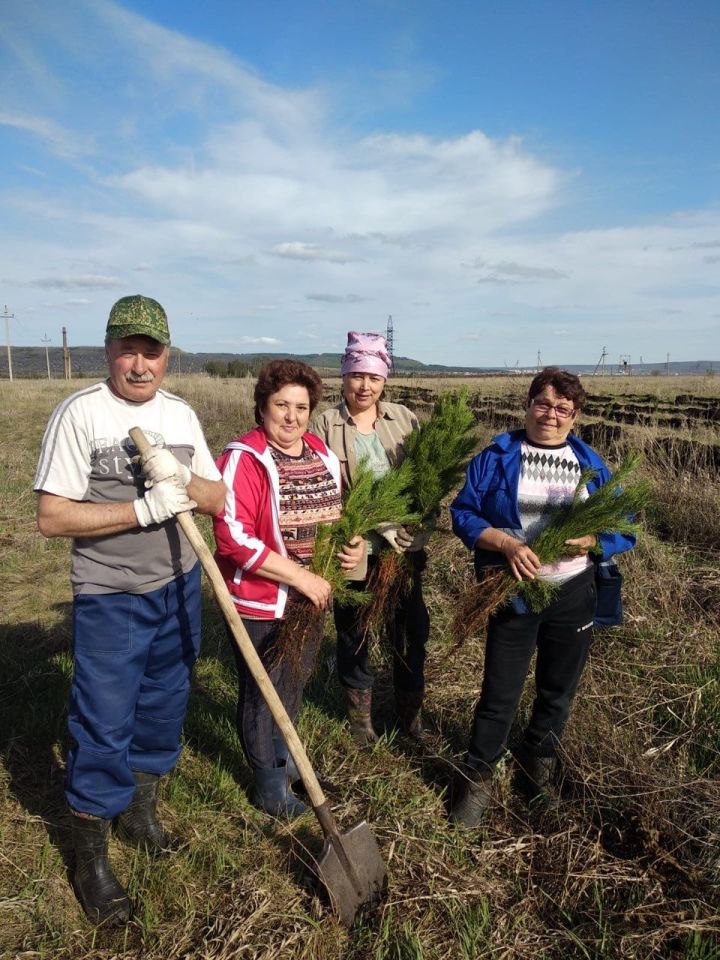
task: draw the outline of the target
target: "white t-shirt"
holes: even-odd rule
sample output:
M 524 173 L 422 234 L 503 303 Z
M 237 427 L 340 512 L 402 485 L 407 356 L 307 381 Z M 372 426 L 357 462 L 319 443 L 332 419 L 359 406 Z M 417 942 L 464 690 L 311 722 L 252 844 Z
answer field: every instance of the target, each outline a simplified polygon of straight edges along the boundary
M 117 397 L 104 381 L 68 396 L 54 411 L 46 428 L 33 489 L 74 500 L 98 503 L 128 502 L 144 495 L 144 481 L 138 464 L 131 459 L 139 453 L 128 435 L 129 428 L 139 426 L 154 446 L 166 447 L 198 476 L 210 480 L 221 480 L 220 474 L 209 451 L 196 415 L 186 401 L 160 389 L 150 401 L 138 404 Z M 99 537 L 81 537 L 73 540 L 71 579 L 74 593 L 145 593 L 159 588 L 193 568 L 197 558 L 175 519 L 165 523 Z

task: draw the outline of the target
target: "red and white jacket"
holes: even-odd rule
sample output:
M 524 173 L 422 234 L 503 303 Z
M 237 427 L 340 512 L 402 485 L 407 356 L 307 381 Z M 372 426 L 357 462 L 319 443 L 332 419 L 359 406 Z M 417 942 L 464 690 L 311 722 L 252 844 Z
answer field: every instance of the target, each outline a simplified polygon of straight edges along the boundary
M 260 619 L 283 618 L 289 586 L 265 578 L 254 572 L 264 561 L 270 551 L 287 556 L 279 525 L 279 476 L 263 428 L 257 427 L 240 438 L 229 443 L 216 462 L 227 488 L 224 513 L 214 518 L 213 523 L 217 548 L 215 557 L 240 615 Z M 303 438 L 308 445 L 323 461 L 341 491 L 340 465 L 338 459 L 314 433 L 306 432 Z

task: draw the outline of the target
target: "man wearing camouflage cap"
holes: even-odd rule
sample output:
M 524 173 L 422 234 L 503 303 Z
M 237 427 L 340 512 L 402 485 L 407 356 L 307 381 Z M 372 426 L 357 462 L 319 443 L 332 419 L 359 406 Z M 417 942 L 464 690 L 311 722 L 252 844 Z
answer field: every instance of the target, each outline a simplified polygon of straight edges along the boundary
M 44 537 L 72 537 L 74 674 L 67 711 L 71 745 L 67 765 L 66 796 L 70 807 L 76 861 L 74 883 L 81 903 L 91 920 L 115 925 L 129 920 L 130 903 L 108 860 L 108 835 L 113 820 L 120 839 L 160 856 L 176 845 L 156 818 L 158 778 L 174 769 L 180 752 L 180 737 L 200 635 L 200 567 L 175 518 L 178 513 L 195 508 L 213 516 L 224 507 L 225 490 L 194 411 L 185 401 L 161 389 L 168 362 L 170 338 L 166 314 L 159 302 L 140 295 L 121 298 L 111 309 L 104 342 L 109 378 L 69 396 L 54 410 L 45 432 L 34 487 L 38 493 L 37 522 Z M 127 433 L 133 426 L 141 426 L 153 449 L 141 458 Z

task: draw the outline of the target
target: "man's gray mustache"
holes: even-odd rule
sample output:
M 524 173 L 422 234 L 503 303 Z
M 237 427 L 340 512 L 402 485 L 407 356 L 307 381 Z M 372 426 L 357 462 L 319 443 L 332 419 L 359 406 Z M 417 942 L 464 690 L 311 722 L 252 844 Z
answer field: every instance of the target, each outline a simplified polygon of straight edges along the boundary
M 137 375 L 131 372 L 127 373 L 125 376 L 126 381 L 130 382 L 141 383 L 152 382 L 155 378 L 153 374 L 149 371 L 141 375 Z

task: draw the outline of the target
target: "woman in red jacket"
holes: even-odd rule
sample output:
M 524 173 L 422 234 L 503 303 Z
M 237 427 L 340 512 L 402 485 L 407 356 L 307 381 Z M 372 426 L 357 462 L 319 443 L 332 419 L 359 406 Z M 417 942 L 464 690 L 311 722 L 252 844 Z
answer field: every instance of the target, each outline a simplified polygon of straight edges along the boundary
M 304 363 L 289 359 L 270 362 L 261 370 L 254 390 L 256 428 L 228 444 L 217 463 L 228 491 L 223 514 L 215 518 L 216 559 L 247 630 L 291 719 L 297 716 L 310 663 L 305 663 L 300 677 L 275 651 L 286 606 L 302 595 L 320 611 L 331 608 L 331 584 L 309 570 L 317 525 L 338 520 L 341 509 L 341 483 L 338 459 L 318 437 L 306 430 L 310 415 L 322 396 L 322 383 L 317 373 Z M 235 650 L 238 672 L 237 731 L 246 757 L 255 775 L 254 803 L 274 816 L 298 816 L 308 808 L 292 793 L 291 784 L 298 775 L 261 694 L 239 653 Z M 342 568 L 352 570 L 364 552 L 361 539 L 340 552 Z M 307 660 L 312 656 L 311 643 L 307 649 Z

